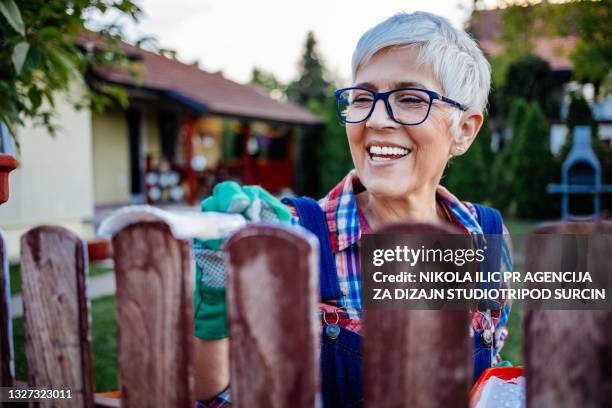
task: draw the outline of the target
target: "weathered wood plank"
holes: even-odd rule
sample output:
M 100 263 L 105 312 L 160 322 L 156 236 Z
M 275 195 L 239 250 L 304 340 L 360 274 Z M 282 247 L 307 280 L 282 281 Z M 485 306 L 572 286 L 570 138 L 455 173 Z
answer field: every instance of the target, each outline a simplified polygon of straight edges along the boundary
M 91 350 L 91 342 L 89 332 L 89 308 L 85 289 L 87 258 L 86 250 L 82 240 L 70 231 L 61 227 L 41 226 L 29 231 L 21 237 L 21 272 L 26 338 L 26 353 L 28 364 L 28 382 L 30 386 L 71 389 L 73 398 L 69 400 L 63 400 L 61 406 L 93 407 L 93 392 Z M 58 401 L 42 401 L 41 406 L 56 406 Z
M 10 298 L 9 275 L 7 253 L 6 243 L 4 235 L 0 230 L 0 387 L 11 387 L 13 379 L 13 357 L 11 343 L 12 345 L 12 322 L 9 313 Z
M 364 406 L 405 407 L 417 408 L 450 406 L 457 407 L 468 407 L 471 382 L 472 351 L 469 334 L 469 312 L 450 310 L 365 310 L 363 331 L 364 335 Z M 450 227 L 425 224 L 399 224 L 386 227 L 376 232 L 383 234 L 450 234 L 461 232 Z
M 318 306 L 318 260 L 316 246 L 308 235 L 280 227 L 259 225 L 246 227 L 234 235 L 227 243 L 228 290 L 227 294 L 230 329 L 230 363 L 232 383 L 232 404 L 237 407 L 298 408 L 314 407 L 319 383 L 319 348 L 317 314 Z
M 114 236 L 113 247 L 117 286 L 118 344 L 122 407 L 188 407 L 194 404 L 192 369 L 192 347 L 193 331 L 192 308 L 193 272 L 189 242 L 174 239 L 167 224 L 160 222 L 142 222 L 128 226 Z
M 612 398 L 612 310 L 526 310 L 524 321 L 524 351 L 527 386 L 527 407 L 608 407 Z M 592 231 L 612 233 L 612 223 L 598 223 L 594 228 L 593 223 L 576 223 L 560 222 L 546 225 L 537 229 L 533 234 L 587 234 Z M 610 243 L 599 239 L 591 240 L 589 264 L 589 268 L 607 268 L 609 274 L 609 261 Z M 525 270 L 536 270 L 541 259 L 550 259 L 541 245 L 537 249 L 535 245 L 526 247 Z M 558 250 L 558 246 L 551 246 L 549 251 Z

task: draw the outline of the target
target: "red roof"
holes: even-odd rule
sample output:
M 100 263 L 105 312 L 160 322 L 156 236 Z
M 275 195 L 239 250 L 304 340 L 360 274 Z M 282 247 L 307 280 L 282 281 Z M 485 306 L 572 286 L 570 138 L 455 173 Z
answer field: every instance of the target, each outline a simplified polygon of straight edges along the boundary
M 235 116 L 297 124 L 313 125 L 322 123 L 319 118 L 305 109 L 292 103 L 281 102 L 261 93 L 253 86 L 243 85 L 227 79 L 220 73 L 210 73 L 203 70 L 194 65 L 188 65 L 160 55 L 130 46 L 126 46 L 125 50 L 130 56 L 138 59 L 140 76 L 138 86 L 129 73 L 119 70 L 104 69 L 97 72 L 104 79 L 114 83 L 140 87 L 151 90 L 170 92 L 204 105 L 209 113 Z
M 533 40 L 533 53 L 543 59 L 549 62 L 552 69 L 556 71 L 565 70 L 572 70 L 573 66 L 571 61 L 569 55 L 576 45 L 578 39 L 574 36 L 566 37 L 538 37 Z M 504 46 L 495 40 L 501 28 L 500 13 L 504 10 L 496 9 L 479 11 L 477 15 L 471 19 L 470 24 L 472 30 L 479 42 L 480 46 L 485 53 L 492 57 L 496 56 L 504 51 Z

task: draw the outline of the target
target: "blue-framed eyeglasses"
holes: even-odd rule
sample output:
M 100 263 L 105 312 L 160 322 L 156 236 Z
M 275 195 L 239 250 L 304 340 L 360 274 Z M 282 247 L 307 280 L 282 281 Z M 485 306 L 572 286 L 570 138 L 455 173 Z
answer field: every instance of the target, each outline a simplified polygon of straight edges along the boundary
M 337 103 L 337 113 L 343 124 L 349 123 L 351 124 L 363 122 L 370 117 L 379 99 L 383 100 L 389 117 L 394 121 L 403 125 L 417 125 L 423 123 L 428 117 L 434 100 L 439 100 L 465 112 L 469 108 L 434 91 L 415 88 L 400 88 L 385 92 L 376 92 L 366 88 L 354 87 L 340 89 L 335 91 Z

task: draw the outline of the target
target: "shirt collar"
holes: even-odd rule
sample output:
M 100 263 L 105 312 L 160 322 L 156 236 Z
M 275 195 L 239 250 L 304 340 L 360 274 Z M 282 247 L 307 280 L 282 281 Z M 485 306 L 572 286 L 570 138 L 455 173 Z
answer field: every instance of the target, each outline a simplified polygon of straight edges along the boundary
M 360 188 L 361 184 L 355 170 L 351 170 L 328 194 L 320 203 L 325 213 L 329 229 L 332 248 L 333 253 L 342 251 L 359 241 L 362 231 L 367 229 L 367 223 L 357 208 L 355 190 Z M 444 187 L 438 186 L 436 192 L 437 199 L 442 203 L 453 217 L 453 221 L 468 234 L 482 234 L 482 230 L 477 220 L 477 214 L 475 209 L 469 202 L 462 202 L 458 199 Z

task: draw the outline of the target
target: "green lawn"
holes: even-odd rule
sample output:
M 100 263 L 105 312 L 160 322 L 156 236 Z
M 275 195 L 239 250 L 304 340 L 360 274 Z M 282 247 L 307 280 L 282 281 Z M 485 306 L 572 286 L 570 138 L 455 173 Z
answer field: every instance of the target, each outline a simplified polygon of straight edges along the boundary
M 530 232 L 540 223 L 539 221 L 518 219 L 513 217 L 504 217 L 504 222 L 511 235 L 525 235 Z
M 20 268 L 19 264 L 14 264 L 9 266 L 10 284 L 10 291 L 11 295 L 13 295 L 21 292 L 21 283 Z M 91 277 L 104 274 L 109 273 L 113 271 L 113 269 L 108 267 L 95 264 L 89 264 L 89 276 Z
M 514 302 L 507 325 L 509 334 L 505 344 L 500 353 L 503 359 L 509 361 L 515 366 L 523 364 L 522 347 L 522 340 L 523 336 L 522 329 L 522 308 L 519 302 Z
M 92 300 L 92 339 L 94 380 L 96 392 L 112 391 L 118 388 L 117 350 L 116 307 L 115 296 L 110 295 Z M 25 337 L 22 317 L 13 319 L 15 354 L 16 378 L 26 381 L 27 375 L 27 364 L 25 356 Z
M 522 317 L 523 313 L 521 303 L 516 300 L 513 304 L 508 323 L 507 325 L 509 334 L 501 354 L 504 360 L 508 360 L 515 365 L 523 365 L 522 346 L 523 333 L 522 328 Z M 541 222 L 541 221 L 519 219 L 511 217 L 504 217 L 504 222 L 512 238 L 513 254 L 515 261 L 513 268 L 514 271 L 521 270 L 522 266 L 520 262 L 517 262 L 517 258 L 521 259 L 524 252 L 524 240 L 527 234 L 534 230 Z

